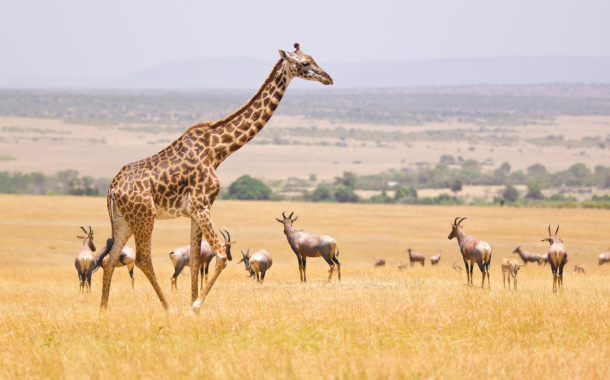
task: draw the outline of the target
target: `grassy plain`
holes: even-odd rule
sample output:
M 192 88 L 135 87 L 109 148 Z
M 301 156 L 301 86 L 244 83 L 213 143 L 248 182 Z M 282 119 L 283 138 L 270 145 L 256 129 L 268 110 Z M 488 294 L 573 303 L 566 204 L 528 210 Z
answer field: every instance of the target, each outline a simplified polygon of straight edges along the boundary
M 240 257 L 239 248 L 267 249 L 275 260 L 262 287 L 247 279 L 244 268 L 229 262 L 197 318 L 189 316 L 188 276 L 181 275 L 178 293 L 169 293 L 172 268 L 167 253 L 188 241 L 189 220 L 158 221 L 153 238 L 153 260 L 157 275 L 176 313 L 168 316 L 141 272 L 136 270 L 136 289 L 132 292 L 125 268 L 116 270 L 108 312 L 100 313 L 101 271 L 94 275 L 92 295 L 79 296 L 73 260 L 79 248 L 78 225 L 92 225 L 99 247 L 110 234 L 104 198 L 14 196 L 0 195 L 0 370 L 3 378 L 297 378 L 352 379 L 505 378 L 541 379 L 546 378 L 601 379 L 610 377 L 610 266 L 597 267 L 596 256 L 607 249 L 610 211 L 582 209 L 566 210 L 501 208 L 325 204 L 218 201 L 212 210 L 216 226 L 229 230 L 237 243 L 232 256 Z M 542 253 L 546 247 L 542 242 L 548 223 L 561 224 L 559 234 L 567 245 L 570 265 L 580 263 L 589 271 L 583 276 L 564 274 L 564 291 L 553 295 L 550 268 L 530 264 L 519 272 L 519 292 L 503 290 L 499 261 L 519 244 L 529 251 Z M 327 267 L 320 259 L 308 261 L 308 284 L 299 284 L 296 260 L 275 217 L 294 209 L 300 216 L 295 225 L 308 231 L 328 233 L 339 241 L 344 280 L 326 285 Z M 448 241 L 449 224 L 455 216 L 470 216 L 464 223 L 465 231 L 489 242 L 493 250 L 491 290 L 466 286 L 466 277 L 449 269 L 453 261 L 461 261 L 456 241 Z M 443 250 L 440 267 L 416 266 L 401 274 L 395 266 L 406 258 L 407 245 L 429 256 Z M 387 268 L 372 269 L 374 256 L 386 257 Z M 475 284 L 480 282 L 480 272 L 475 268 Z

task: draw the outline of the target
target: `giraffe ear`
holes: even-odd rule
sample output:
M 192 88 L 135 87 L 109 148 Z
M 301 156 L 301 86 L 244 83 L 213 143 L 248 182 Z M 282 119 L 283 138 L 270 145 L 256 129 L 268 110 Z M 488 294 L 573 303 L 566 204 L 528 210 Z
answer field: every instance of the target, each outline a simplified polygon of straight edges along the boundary
M 289 60 L 289 58 L 285 51 L 284 51 L 280 49 L 278 50 L 281 58 L 285 60 Z

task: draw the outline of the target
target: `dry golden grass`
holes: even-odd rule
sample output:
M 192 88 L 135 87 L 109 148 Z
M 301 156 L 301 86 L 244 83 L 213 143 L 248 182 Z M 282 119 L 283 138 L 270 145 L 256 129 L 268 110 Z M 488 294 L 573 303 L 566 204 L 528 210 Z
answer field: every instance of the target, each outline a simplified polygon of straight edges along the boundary
M 155 270 L 177 314 L 168 316 L 141 272 L 136 270 L 136 290 L 132 291 L 125 268 L 115 271 L 109 310 L 100 314 L 101 272 L 94 275 L 92 295 L 79 296 L 73 260 L 79 248 L 78 225 L 92 225 L 100 246 L 110 234 L 104 199 L 60 197 L 0 196 L 0 374 L 1 378 L 368 378 L 537 378 L 601 379 L 610 377 L 610 266 L 597 267 L 596 258 L 608 244 L 610 212 L 595 210 L 561 210 L 243 202 L 218 202 L 213 209 L 216 226 L 228 229 L 237 243 L 234 257 L 240 256 L 238 248 L 267 249 L 276 260 L 262 287 L 247 279 L 244 268 L 230 263 L 211 292 L 198 317 L 189 317 L 188 275 L 181 275 L 178 294 L 169 292 L 172 269 L 167 253 L 188 241 L 189 220 L 158 221 L 153 239 Z M 308 260 L 308 284 L 299 284 L 297 264 L 274 217 L 293 208 L 300 216 L 297 227 L 334 236 L 339 241 L 344 281 L 326 285 L 327 267 L 320 259 Z M 530 264 L 519 272 L 519 292 L 503 290 L 499 261 L 521 243 L 528 251 L 543 252 L 547 224 L 561 223 L 560 234 L 567 246 L 570 259 L 564 277 L 564 291 L 553 295 L 550 268 Z M 466 277 L 449 269 L 453 260 L 462 263 L 456 242 L 446 240 L 451 220 L 458 215 L 471 217 L 463 223 L 467 232 L 487 241 L 493 248 L 491 291 L 465 285 Z M 396 266 L 408 245 L 429 256 L 443 249 L 441 267 L 418 266 L 400 274 Z M 571 264 L 580 263 L 589 270 L 585 276 L 571 276 Z M 372 269 L 374 256 L 386 257 L 387 268 Z M 475 268 L 475 285 L 480 283 L 481 273 Z

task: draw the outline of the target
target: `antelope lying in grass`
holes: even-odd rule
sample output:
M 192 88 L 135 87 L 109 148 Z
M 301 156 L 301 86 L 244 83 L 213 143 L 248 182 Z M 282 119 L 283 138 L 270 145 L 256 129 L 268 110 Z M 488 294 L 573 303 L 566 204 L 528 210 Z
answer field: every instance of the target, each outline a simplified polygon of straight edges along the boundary
M 583 267 L 579 264 L 575 264 L 573 268 L 573 276 L 576 273 L 580 273 L 584 274 L 586 273 L 584 267 Z
M 520 256 L 523 261 L 525 265 L 529 262 L 537 262 L 539 266 L 540 265 L 542 261 L 541 257 L 542 256 L 536 253 L 530 253 L 521 249 L 521 246 L 518 246 L 513 252 L 513 254 L 516 253 Z
M 191 248 L 190 244 L 178 248 L 169 254 L 170 259 L 175 268 L 175 272 L 171 279 L 171 289 L 177 291 L 177 278 L 186 265 L 190 267 L 191 255 Z M 203 289 L 204 284 L 207 283 L 209 266 L 212 259 L 216 255 L 212 250 L 208 242 L 202 239 L 200 253 L 197 262 L 198 262 L 201 279 L 200 289 Z M 221 244 L 227 254 L 230 257 L 231 244 L 235 244 L 235 242 L 231 242 L 229 232 L 225 230 L 227 236 L 220 230 L 225 242 Z
M 273 262 L 271 255 L 265 250 L 261 250 L 256 252 L 251 256 L 249 254 L 250 248 L 248 248 L 246 253 L 240 250 L 242 254 L 243 258 L 237 264 L 244 262 L 245 264 L 245 269 L 250 272 L 250 277 L 255 277 L 257 281 L 262 284 L 264 280 L 267 269 L 268 271 L 271 267 Z
M 425 255 L 422 254 L 418 252 L 413 252 L 410 247 L 407 249 L 409 256 L 410 266 L 412 267 L 414 266 L 416 262 L 420 262 L 423 268 L 425 265 Z
M 98 256 L 93 256 L 96 249 L 93 240 L 93 232 L 91 227 L 89 225 L 89 233 L 81 226 L 80 228 L 84 231 L 86 235 L 76 237 L 83 240 L 83 244 L 80 251 L 75 260 L 75 267 L 78 273 L 79 279 L 79 293 L 84 293 L 86 288 L 87 293 L 91 293 L 91 278 L 93 273 L 100 267 L 102 262 L 107 255 L 109 250 L 106 245 Z M 111 243 L 112 239 L 111 237 L 107 243 Z
M 136 255 L 134 250 L 128 246 L 124 246 L 121 252 L 118 260 L 115 266 L 115 268 L 126 266 L 130 275 L 132 283 L 132 290 L 135 289 L 134 284 L 135 278 L 134 280 L 133 272 L 135 264 Z M 102 262 L 105 263 L 108 257 L 105 257 Z M 106 247 L 103 248 L 106 249 Z
M 385 266 L 386 263 L 384 258 L 378 257 L 376 257 L 374 263 L 374 267 L 383 266 Z
M 610 262 L 610 252 L 605 252 L 607 253 L 603 253 L 598 256 L 598 265 L 602 265 Z
M 551 235 L 550 224 L 548 228 L 549 237 L 542 240 L 550 242 L 550 248 L 548 254 L 548 260 L 552 270 L 553 276 L 553 291 L 555 292 L 557 288 L 562 289 L 563 285 L 563 269 L 568 260 L 567 252 L 562 240 L 556 236 L 559 228 L 559 224 L 554 236 Z
M 489 269 L 492 253 L 490 246 L 486 242 L 475 239 L 473 236 L 467 235 L 463 232 L 463 227 L 459 224 L 467 217 L 463 217 L 458 222 L 457 217 L 452 225 L 452 232 L 448 235 L 448 239 L 458 238 L 457 239 L 464 260 L 469 285 L 473 284 L 472 280 L 474 263 L 476 262 L 482 273 L 482 288 L 484 284 L 485 277 L 487 276 L 489 288 L 490 288 Z
M 406 269 L 406 265 L 401 262 L 403 261 L 400 261 L 398 267 L 399 270 L 401 271 L 405 271 Z
M 441 251 L 436 251 L 438 252 L 437 255 L 432 256 L 430 260 L 432 266 L 438 265 L 439 261 L 440 263 L 441 255 Z
M 284 233 L 286 236 L 289 244 L 293 251 L 297 256 L 299 266 L 301 282 L 306 282 L 306 261 L 307 257 L 323 257 L 330 267 L 328 282 L 330 282 L 332 277 L 333 272 L 336 264 L 338 274 L 338 280 L 341 280 L 340 262 L 338 261 L 339 249 L 335 239 L 327 235 L 316 235 L 307 233 L 305 230 L 296 231 L 292 224 L 298 219 L 298 215 L 294 219 L 290 219 L 294 213 L 293 211 L 287 218 L 284 212 L 282 212 L 283 220 L 276 218 L 277 221 L 283 224 L 284 228 Z
M 456 272 L 457 273 L 459 273 L 460 270 L 463 270 L 463 268 L 459 267 L 456 262 L 453 262 L 452 267 Z
M 517 290 L 517 274 L 520 268 L 526 264 L 519 264 L 517 260 L 504 257 L 502 260 L 501 265 L 503 276 L 504 288 L 506 288 L 506 272 L 508 272 L 508 278 L 509 292 L 510 290 L 510 278 L 513 277 L 514 283 L 514 290 Z

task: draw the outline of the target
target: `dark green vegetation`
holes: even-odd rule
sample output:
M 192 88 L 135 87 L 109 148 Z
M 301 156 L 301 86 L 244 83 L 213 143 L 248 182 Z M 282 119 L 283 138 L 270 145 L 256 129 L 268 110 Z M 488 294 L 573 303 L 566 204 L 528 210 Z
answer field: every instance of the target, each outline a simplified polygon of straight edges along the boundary
M 272 190 L 260 180 L 253 178 L 248 175 L 245 175 L 240 177 L 229 186 L 228 191 L 223 195 L 222 199 L 254 200 L 269 200 L 272 194 Z

